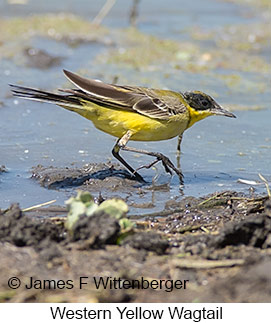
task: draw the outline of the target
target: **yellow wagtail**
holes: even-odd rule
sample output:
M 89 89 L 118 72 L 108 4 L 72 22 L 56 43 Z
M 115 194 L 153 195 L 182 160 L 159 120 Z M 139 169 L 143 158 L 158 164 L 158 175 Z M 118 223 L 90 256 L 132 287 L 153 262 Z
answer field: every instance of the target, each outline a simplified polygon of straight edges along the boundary
M 104 83 L 100 81 L 86 79 L 68 71 L 64 70 L 64 74 L 77 88 L 75 89 L 59 90 L 65 94 L 56 94 L 30 88 L 15 85 L 11 85 L 13 94 L 18 97 L 26 99 L 48 102 L 56 104 L 64 108 L 75 112 L 92 121 L 95 127 L 109 134 L 118 138 L 116 143 L 113 148 L 112 153 L 135 177 L 138 181 L 145 181 L 137 171 L 143 167 L 149 168 L 160 160 L 166 171 L 172 174 L 171 169 L 176 172 L 182 183 L 182 174 L 167 157 L 160 153 L 152 152 L 125 146 L 129 140 L 142 141 L 157 141 L 170 139 L 179 135 L 178 145 L 177 149 L 180 153 L 180 145 L 183 132 L 198 121 L 212 115 L 221 115 L 235 118 L 235 115 L 224 109 L 211 96 L 199 91 L 194 91 L 181 93 L 172 91 L 130 86 L 122 86 Z M 124 150 L 149 155 L 157 158 L 155 161 L 148 165 L 142 166 L 135 170 L 118 154 L 121 149 Z

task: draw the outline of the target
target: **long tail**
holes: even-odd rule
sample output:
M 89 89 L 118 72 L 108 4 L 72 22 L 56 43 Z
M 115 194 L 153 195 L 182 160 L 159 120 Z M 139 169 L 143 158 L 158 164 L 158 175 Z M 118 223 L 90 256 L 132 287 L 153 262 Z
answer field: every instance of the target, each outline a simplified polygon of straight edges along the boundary
M 77 109 L 81 109 L 83 108 L 83 104 L 82 97 L 76 93 L 70 92 L 74 94 L 57 94 L 36 89 L 32 88 L 24 87 L 16 85 L 11 85 L 10 83 L 11 90 L 14 96 L 25 99 L 51 103 L 62 106 L 68 109 L 70 108 L 72 110 Z M 66 91 L 69 93 L 69 90 Z

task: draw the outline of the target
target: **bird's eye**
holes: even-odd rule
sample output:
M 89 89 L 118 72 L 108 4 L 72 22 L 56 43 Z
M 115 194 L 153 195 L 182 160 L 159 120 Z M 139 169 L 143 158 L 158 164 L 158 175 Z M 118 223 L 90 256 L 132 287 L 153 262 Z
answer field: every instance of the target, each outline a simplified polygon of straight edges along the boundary
M 200 103 L 205 107 L 209 106 L 208 105 L 208 101 L 204 100 Z

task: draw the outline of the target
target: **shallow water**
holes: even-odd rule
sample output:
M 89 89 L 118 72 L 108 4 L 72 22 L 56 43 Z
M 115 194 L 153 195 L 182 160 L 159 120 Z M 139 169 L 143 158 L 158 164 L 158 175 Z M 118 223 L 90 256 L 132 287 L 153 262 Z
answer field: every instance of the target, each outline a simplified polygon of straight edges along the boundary
M 119 83 L 139 84 L 169 88 L 176 90 L 200 89 L 214 96 L 226 107 L 245 106 L 244 111 L 235 111 L 237 119 L 214 117 L 201 121 L 186 132 L 183 138 L 181 164 L 185 179 L 185 185 L 181 190 L 176 176 L 171 179 L 158 167 L 157 189 L 149 188 L 143 196 L 136 194 L 128 199 L 129 203 L 142 204 L 152 200 L 153 204 L 151 211 L 163 209 L 167 200 L 180 198 L 184 195 L 201 196 L 215 191 L 234 190 L 249 192 L 249 186 L 237 182 L 238 178 L 259 181 L 258 172 L 270 180 L 271 135 L 270 126 L 271 115 L 270 102 L 270 71 L 259 73 L 255 71 L 237 71 L 221 67 L 207 72 L 176 71 L 170 63 L 152 69 L 140 70 L 115 64 L 105 64 L 96 60 L 97 55 L 106 53 L 114 47 L 97 42 L 83 43 L 76 47 L 70 47 L 66 43 L 46 38 L 36 37 L 27 40 L 25 45 L 45 50 L 52 55 L 64 57 L 60 64 L 46 69 L 33 68 L 15 59 L 1 58 L 0 63 L 0 130 L 0 163 L 6 166 L 9 172 L 0 174 L 0 207 L 5 208 L 12 202 L 19 202 L 23 208 L 57 198 L 57 204 L 62 204 L 75 190 L 55 191 L 42 188 L 30 178 L 31 167 L 38 164 L 61 167 L 74 165 L 79 166 L 89 162 L 103 162 L 111 159 L 111 152 L 115 139 L 95 129 L 91 123 L 78 115 L 51 105 L 25 101 L 11 98 L 7 83 L 19 84 L 51 90 L 68 85 L 61 71 L 63 68 L 77 72 L 80 68 L 89 71 L 87 76 L 101 77 L 110 82 L 114 76 L 119 76 Z M 163 38 L 169 38 L 180 41 L 192 41 L 187 30 L 193 26 L 205 30 L 217 30 L 229 25 L 250 24 L 260 22 L 263 14 L 255 12 L 250 8 L 220 1 L 202 0 L 192 2 L 172 0 L 169 5 L 163 1 L 142 1 L 138 23 L 139 31 Z M 0 1 L 0 15 L 4 17 L 25 16 L 32 13 L 61 12 L 64 1 L 29 1 L 27 5 L 8 5 L 6 1 Z M 128 27 L 128 13 L 131 2 L 118 1 L 103 23 L 108 27 L 113 28 Z M 85 1 L 65 1 L 65 11 L 74 13 L 86 18 L 95 16 L 101 3 L 93 0 L 85 9 Z M 166 142 L 152 143 L 130 143 L 130 145 L 164 153 L 175 162 L 176 138 Z M 124 153 L 128 161 L 136 167 L 148 162 L 149 158 Z M 237 74 L 241 80 L 237 85 L 225 86 L 225 78 Z M 150 181 L 155 174 L 154 170 L 141 170 L 144 177 Z M 265 48 L 257 53 L 263 60 L 270 56 L 270 52 Z M 208 50 L 213 46 L 212 42 L 204 41 L 201 49 Z M 254 186 L 258 193 L 267 192 L 264 185 Z M 132 208 L 132 212 L 142 212 L 141 209 Z M 122 196 L 127 197 L 129 192 L 122 192 Z

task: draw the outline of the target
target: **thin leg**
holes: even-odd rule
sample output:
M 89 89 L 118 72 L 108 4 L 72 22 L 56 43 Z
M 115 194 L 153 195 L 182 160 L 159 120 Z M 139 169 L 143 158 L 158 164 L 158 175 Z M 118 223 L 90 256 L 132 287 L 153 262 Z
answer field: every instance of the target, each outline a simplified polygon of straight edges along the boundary
M 180 168 L 180 160 L 181 150 L 182 134 L 178 136 L 177 151 L 177 167 Z
M 181 183 L 183 183 L 183 175 L 181 171 L 175 167 L 168 157 L 160 153 L 155 152 L 151 152 L 144 150 L 138 149 L 131 147 L 127 147 L 126 145 L 132 135 L 132 132 L 128 131 L 125 135 L 118 140 L 113 148 L 112 152 L 113 156 L 121 162 L 135 177 L 138 181 L 145 182 L 142 176 L 135 170 L 119 155 L 119 151 L 122 149 L 123 150 L 151 156 L 158 158 L 155 161 L 148 165 L 142 166 L 138 169 L 145 168 L 149 168 L 155 164 L 159 161 L 162 161 L 162 163 L 166 171 L 172 175 L 172 173 L 171 169 L 178 175 Z
M 183 135 L 181 133 L 178 137 L 177 150 L 177 154 L 180 155 L 181 151 L 181 144 Z
M 131 132 L 129 130 L 125 135 L 118 140 L 113 148 L 112 152 L 113 156 L 117 159 L 134 175 L 137 180 L 141 182 L 145 182 L 145 181 L 142 176 L 135 171 L 119 154 L 119 151 L 125 147 L 131 136 Z
M 127 146 L 123 147 L 122 146 L 122 150 L 129 151 L 133 152 L 147 155 L 152 156 L 157 158 L 157 162 L 161 160 L 164 167 L 166 171 L 172 175 L 171 169 L 178 175 L 181 182 L 183 183 L 183 175 L 181 171 L 175 167 L 173 163 L 171 162 L 169 158 L 164 155 L 160 153 L 155 152 L 151 152 L 131 147 L 125 147 Z M 146 167 L 148 168 L 154 164 L 155 163 L 151 163 L 150 165 L 139 167 L 141 168 Z

